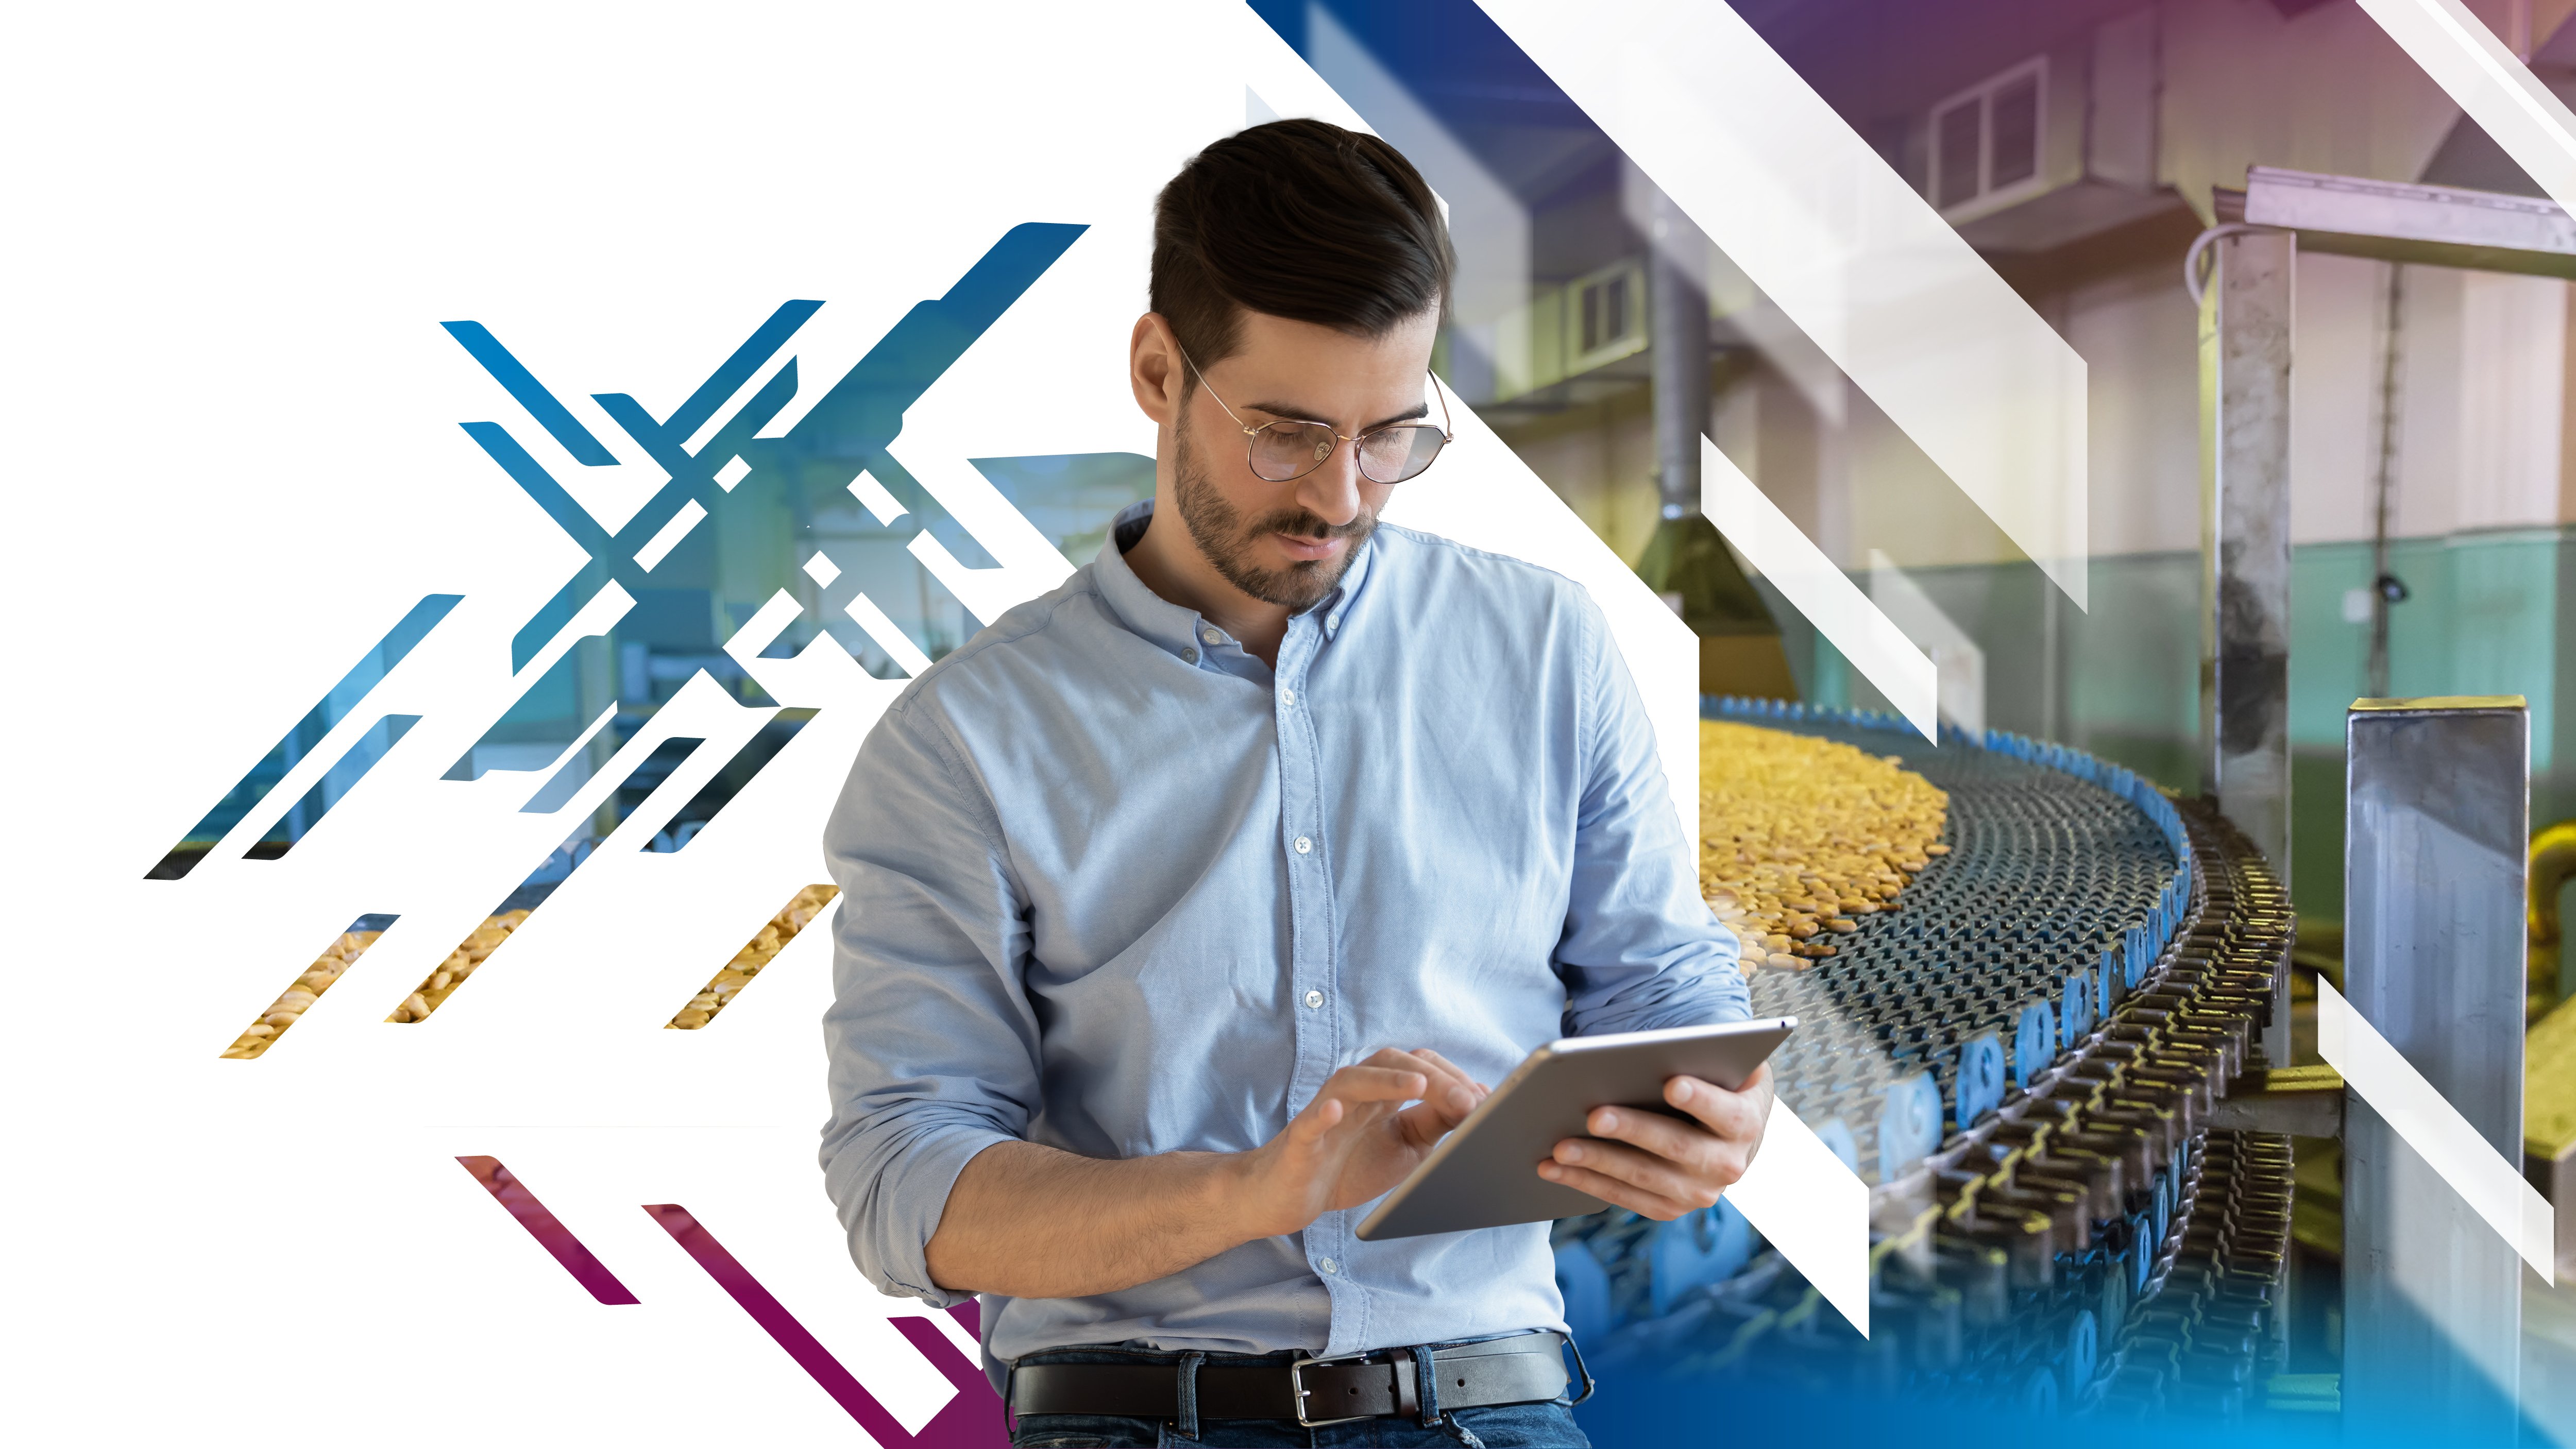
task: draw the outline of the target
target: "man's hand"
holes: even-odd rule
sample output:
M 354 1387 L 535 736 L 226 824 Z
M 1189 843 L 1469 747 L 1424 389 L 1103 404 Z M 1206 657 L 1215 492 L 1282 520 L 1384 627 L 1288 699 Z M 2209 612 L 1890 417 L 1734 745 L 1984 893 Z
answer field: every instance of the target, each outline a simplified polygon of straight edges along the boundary
M 1239 1159 L 1242 1176 L 1237 1197 L 1239 1236 L 1244 1240 L 1299 1232 L 1322 1213 L 1363 1204 L 1394 1188 L 1490 1091 L 1428 1048 L 1410 1052 L 1389 1048 L 1333 1073 L 1316 1096 L 1279 1135 Z
M 1613 1108 L 1594 1109 L 1585 1126 L 1598 1140 L 1566 1138 L 1536 1167 L 1539 1175 L 1653 1219 L 1668 1221 L 1711 1205 L 1748 1170 L 1758 1150 L 1773 1097 L 1772 1076 L 1766 1062 L 1740 1091 L 1731 1092 L 1694 1077 L 1676 1076 L 1666 1082 L 1664 1100 L 1690 1120 L 1677 1120 L 1663 1114 Z
M 1323 1212 L 1356 1206 L 1393 1189 L 1489 1092 L 1435 1052 L 1389 1050 L 1336 1072 L 1282 1132 L 1259 1148 L 1237 1153 L 1176 1152 L 1131 1159 L 1095 1160 L 1024 1141 L 1000 1142 L 974 1156 L 958 1175 L 924 1256 L 933 1281 L 940 1288 L 1026 1298 L 1078 1297 L 1116 1291 L 1180 1271 L 1246 1242 L 1300 1231 Z

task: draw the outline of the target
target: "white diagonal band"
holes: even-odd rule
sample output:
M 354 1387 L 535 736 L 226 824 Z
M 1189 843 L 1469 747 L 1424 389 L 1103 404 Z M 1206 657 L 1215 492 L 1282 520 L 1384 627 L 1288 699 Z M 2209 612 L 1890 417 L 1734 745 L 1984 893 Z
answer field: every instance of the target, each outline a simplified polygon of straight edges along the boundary
M 2318 1038 L 2320 1055 L 2339 1072 L 2352 1090 L 2546 1281 L 2555 1282 L 2552 1207 L 2464 1116 L 2327 982 L 2318 981 Z
M 1701 0 L 1601 0 L 1582 6 L 1540 0 L 1479 0 L 1494 21 L 1819 349 L 2076 603 L 2087 606 L 2087 387 L 2084 361 L 1911 186 L 1728 5 Z
M 1869 1189 L 1787 1105 L 1774 1099 L 1759 1154 L 1745 1175 L 1724 1195 L 1807 1282 L 1866 1338 L 1869 1333 Z
M 1714 443 L 1702 438 L 1702 509 L 1728 541 L 1928 739 L 1937 740 L 1938 678 L 1934 664 Z
M 2360 0 L 2361 7 L 2544 191 L 2572 212 L 2576 212 L 2576 116 L 2458 0 Z

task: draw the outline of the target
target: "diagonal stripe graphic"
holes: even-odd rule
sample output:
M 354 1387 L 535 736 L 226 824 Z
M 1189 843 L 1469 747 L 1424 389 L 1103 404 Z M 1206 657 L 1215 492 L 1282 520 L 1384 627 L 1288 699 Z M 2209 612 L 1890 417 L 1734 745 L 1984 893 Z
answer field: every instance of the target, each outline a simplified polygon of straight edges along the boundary
M 600 1303 L 615 1306 L 633 1305 L 640 1302 L 589 1249 L 556 1218 L 497 1158 L 486 1156 L 459 1156 L 456 1160 L 485 1187 L 502 1207 Z
M 1986 731 L 1984 653 L 1972 637 L 1881 549 L 1870 549 L 1870 599 L 1901 630 L 1929 654 L 1936 668 L 1940 709 L 1971 739 L 1982 739 Z
M 1934 664 L 1721 450 L 1702 437 L 1702 510 L 1732 545 L 1885 696 L 1928 739 L 1938 741 L 1938 676 Z
M 422 1023 L 522 925 L 547 896 L 595 853 L 591 839 L 579 837 L 550 853 L 508 897 L 384 1019 L 392 1024 Z M 662 739 L 599 806 L 599 839 L 604 839 L 656 797 L 667 778 L 703 743 L 703 738 L 678 736 Z
M 1775 1098 L 1759 1154 L 1744 1176 L 1724 1196 L 1865 1339 L 1869 1334 L 1869 1188 L 1788 1106 Z
M 694 1030 L 706 1026 L 744 987 L 838 896 L 837 887 L 823 883 L 802 888 L 667 1024 L 666 1029 Z
M 2331 984 L 2318 981 L 2318 1053 L 2344 1077 L 2348 1089 L 2357 1095 L 2547 1282 L 2555 1283 L 2552 1207 L 2522 1175 Z
M 617 460 L 480 322 L 454 321 L 441 324 L 474 358 L 572 457 L 586 466 L 614 467 Z
M 914 1316 L 891 1321 L 959 1390 L 917 1436 L 908 1432 L 840 1362 L 685 1209 L 676 1204 L 644 1205 L 644 1210 L 879 1444 L 889 1449 L 996 1449 L 1008 1442 L 1000 1403 L 980 1373 L 926 1320 Z
M 657 833 L 645 848 L 652 853 L 673 853 L 685 847 L 791 744 L 820 711 L 812 709 L 783 708 L 732 756 L 676 814 L 671 824 Z
M 346 752 L 319 778 L 279 824 L 287 833 L 286 841 L 273 858 L 281 858 L 308 834 L 340 799 L 346 798 L 422 717 L 414 714 L 388 714 L 354 741 Z
M 375 686 L 463 599 L 459 594 L 427 594 L 370 649 L 202 819 L 183 836 L 164 860 L 146 875 L 150 879 L 182 879 L 204 855 L 187 849 L 199 843 L 209 848 L 234 826 L 254 811 L 303 755 L 313 749 L 346 716 L 355 712 Z
M 713 419 L 722 405 L 751 378 L 823 304 L 820 300 L 792 300 L 782 304 L 662 425 L 666 433 L 690 441 L 705 423 Z
M 2359 0 L 2360 6 L 2552 199 L 2576 213 L 2576 115 L 2459 0 Z
M 1728 5 L 1687 0 L 1623 0 L 1578 7 L 1533 0 L 1479 0 L 1492 19 L 1685 213 L 2080 609 L 2087 602 L 2086 369 L 2076 352 Z
M 362 916 L 334 940 L 220 1056 L 224 1059 L 257 1059 L 302 1017 L 399 917 L 388 914 Z

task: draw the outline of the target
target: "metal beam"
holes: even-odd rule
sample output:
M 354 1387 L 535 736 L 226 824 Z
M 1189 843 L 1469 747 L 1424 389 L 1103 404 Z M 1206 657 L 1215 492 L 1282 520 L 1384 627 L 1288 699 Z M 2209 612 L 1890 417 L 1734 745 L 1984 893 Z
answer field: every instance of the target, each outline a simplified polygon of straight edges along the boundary
M 2257 166 L 2248 168 L 2245 191 L 2218 191 L 2214 209 L 2221 220 L 2294 230 L 2301 249 L 2434 265 L 2576 278 L 2576 220 L 2554 200 L 2449 187 L 2309 173 Z
M 2524 897 L 2528 796 L 2528 710 L 2520 697 L 2356 701 L 2347 718 L 2345 993 L 2352 1006 L 2496 1150 L 2517 1161 L 2523 1152 Z M 2455 1442 L 2512 1442 L 2518 1393 L 2522 1267 L 2515 1251 L 2356 1093 L 2346 1106 L 2344 1408 L 2350 1422 L 2437 1422 Z
M 2201 786 L 2286 881 L 2290 878 L 2288 659 L 2290 635 L 2290 442 L 2292 329 L 2296 243 L 2286 230 L 2240 230 L 2210 239 L 2211 272 L 2201 298 L 2202 552 Z M 2273 1065 L 2291 1065 L 2286 975 L 2263 1044 Z
M 2339 1137 L 2343 1134 L 2346 1085 L 2340 1074 L 2330 1065 L 2316 1064 L 2297 1067 L 2256 1069 L 2229 1081 L 2224 1096 L 2214 1103 L 2206 1125 L 2215 1130 L 2243 1130 L 2324 1138 Z

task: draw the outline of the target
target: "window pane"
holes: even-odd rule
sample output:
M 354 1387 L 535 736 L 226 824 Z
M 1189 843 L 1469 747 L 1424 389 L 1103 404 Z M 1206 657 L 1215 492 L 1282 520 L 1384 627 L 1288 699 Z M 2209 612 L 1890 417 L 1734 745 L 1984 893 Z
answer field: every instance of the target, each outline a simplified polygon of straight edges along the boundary
M 1981 101 L 1971 98 L 1942 113 L 1935 121 L 1937 159 L 1934 204 L 1943 209 L 1973 198 L 1979 191 L 1979 159 L 1981 124 Z
M 2036 73 L 2014 80 L 1993 93 L 1992 152 L 1989 189 L 1999 189 L 2034 177 L 2039 170 L 2039 77 Z

